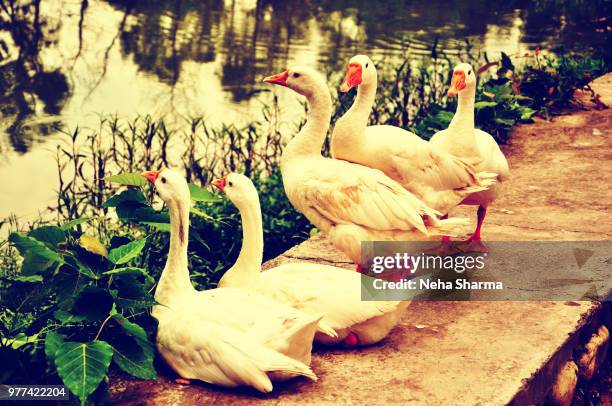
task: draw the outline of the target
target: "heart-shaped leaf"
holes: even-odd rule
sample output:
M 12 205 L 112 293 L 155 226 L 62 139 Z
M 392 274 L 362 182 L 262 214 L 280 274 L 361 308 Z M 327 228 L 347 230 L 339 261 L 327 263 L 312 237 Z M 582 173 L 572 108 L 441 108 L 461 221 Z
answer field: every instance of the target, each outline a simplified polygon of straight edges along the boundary
M 120 184 L 128 186 L 142 186 L 146 185 L 148 181 L 139 173 L 135 172 L 131 173 L 124 173 L 111 176 L 103 178 L 105 180 L 111 182 Z
M 43 243 L 34 238 L 21 233 L 11 233 L 8 240 L 15 246 L 24 258 L 24 262 L 22 266 L 22 273 L 28 275 L 44 271 L 56 263 L 61 264 L 65 263 L 63 257 Z
M 123 203 L 132 203 L 141 206 L 147 206 L 147 201 L 144 195 L 141 190 L 137 189 L 131 188 L 111 197 L 104 202 L 104 207 L 116 207 Z
M 60 244 L 66 241 L 66 235 L 64 231 L 60 228 L 55 226 L 43 226 L 32 230 L 28 234 L 29 236 L 34 238 L 46 244 L 52 248 L 56 247 Z
M 113 302 L 113 298 L 109 292 L 101 288 L 93 287 L 88 287 L 83 289 L 74 303 L 69 313 L 84 320 L 93 321 L 101 320 L 108 315 L 112 308 Z
M 143 379 L 155 379 L 157 375 L 153 365 L 153 346 L 149 340 L 144 329 L 136 323 L 132 323 L 120 314 L 112 316 L 123 329 L 125 335 L 113 337 L 111 344 L 114 350 L 113 360 L 124 371 L 136 377 Z
M 120 203 L 116 208 L 117 215 L 122 221 L 134 223 L 150 222 L 161 223 L 169 223 L 169 216 L 168 212 L 162 211 L 157 211 L 148 206 L 136 205 L 130 202 Z
M 147 308 L 156 304 L 146 284 L 141 282 L 136 275 L 122 275 L 113 279 L 113 287 L 116 288 L 111 291 L 115 300 L 115 302 L 119 307 L 137 309 Z
M 57 350 L 55 354 L 55 363 L 58 374 L 64 383 L 70 390 L 74 394 L 81 400 L 81 404 L 84 404 L 88 396 L 94 392 L 106 375 L 113 355 L 112 347 L 105 341 L 97 340 L 89 343 L 71 342 L 64 342 Z
M 143 239 L 136 240 L 129 243 L 113 249 L 109 252 L 108 259 L 116 265 L 124 264 L 137 257 L 140 253 L 144 247 L 146 242 L 146 238 L 141 238 Z

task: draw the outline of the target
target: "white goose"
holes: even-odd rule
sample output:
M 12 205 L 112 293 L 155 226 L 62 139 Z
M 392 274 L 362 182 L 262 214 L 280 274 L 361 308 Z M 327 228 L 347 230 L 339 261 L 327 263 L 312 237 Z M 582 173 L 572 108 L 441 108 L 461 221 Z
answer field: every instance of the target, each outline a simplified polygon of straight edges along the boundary
M 475 128 L 474 115 L 474 109 L 476 86 L 476 74 L 470 65 L 466 63 L 460 63 L 454 69 L 450 87 L 448 93 L 449 97 L 458 95 L 458 104 L 456 112 L 448 128 L 437 133 L 431 138 L 430 142 L 433 146 L 463 159 L 475 167 L 477 171 L 496 172 L 498 183 L 487 190 L 474 193 L 465 198 L 461 203 L 468 205 L 478 205 L 476 229 L 468 241 L 474 250 L 487 251 L 486 247 L 481 240 L 481 229 L 489 204 L 497 198 L 501 188 L 501 182 L 507 179 L 509 175 L 509 168 L 507 160 L 492 136 L 484 131 Z
M 342 159 L 380 170 L 414 194 L 427 205 L 443 213 L 447 213 L 467 196 L 473 193 L 485 190 L 496 182 L 497 174 L 483 173 L 476 173 L 473 167 L 461 159 L 436 148 L 431 144 L 414 134 L 401 128 L 388 125 L 367 126 L 369 116 L 375 100 L 377 84 L 377 71 L 372 61 L 365 55 L 358 55 L 350 59 L 345 78 L 340 88 L 340 92 L 346 92 L 357 85 L 357 95 L 352 106 L 336 123 L 332 132 L 331 145 L 332 156 L 337 159 Z
M 336 267 L 311 263 L 294 263 L 282 265 L 261 273 L 261 263 L 263 255 L 263 233 L 261 211 L 258 193 L 250 179 L 240 174 L 232 173 L 212 183 L 222 190 L 240 211 L 243 229 L 243 239 L 241 251 L 235 265 L 226 272 L 219 282 L 219 287 L 234 287 L 252 290 L 279 302 L 289 305 L 303 312 L 315 315 L 325 313 L 323 321 L 337 331 L 338 337 L 332 337 L 318 333 L 314 340 L 324 344 L 335 344 L 342 343 L 347 346 L 368 345 L 382 340 L 397 323 L 409 302 L 385 301 L 361 301 L 361 276 L 353 271 Z
M 328 234 L 333 244 L 356 263 L 360 262 L 361 241 L 408 240 L 418 240 L 431 239 L 435 236 L 456 234 L 459 226 L 466 224 L 465 219 L 453 219 L 441 220 L 437 218 L 441 213 L 429 207 L 381 171 L 345 161 L 327 158 L 320 155 L 331 117 L 332 103 L 326 83 L 320 74 L 309 68 L 295 67 L 287 71 L 265 78 L 264 82 L 285 86 L 306 97 L 309 104 L 307 123 L 286 147 L 281 158 L 281 169 L 285 191 L 292 205 L 321 230 Z
M 159 195 L 168 206 L 171 222 L 170 248 L 167 261 L 155 292 L 155 300 L 160 304 L 153 307 L 152 315 L 158 320 L 157 347 L 163 358 L 182 378 L 199 380 L 227 387 L 246 385 L 263 392 L 269 392 L 273 389 L 271 380 L 283 380 L 297 376 L 304 376 L 316 381 L 316 376 L 309 367 L 313 339 L 322 315 L 308 315 L 249 291 L 231 288 L 196 291 L 190 283 L 187 254 L 190 195 L 187 183 L 181 175 L 169 169 L 161 171 L 149 171 L 142 174 L 155 186 Z

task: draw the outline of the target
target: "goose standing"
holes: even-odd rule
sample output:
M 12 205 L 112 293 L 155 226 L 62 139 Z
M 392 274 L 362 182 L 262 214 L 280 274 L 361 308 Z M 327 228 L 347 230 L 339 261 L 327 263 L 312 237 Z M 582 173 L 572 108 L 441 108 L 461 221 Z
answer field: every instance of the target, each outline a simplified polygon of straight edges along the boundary
M 460 158 L 435 148 L 429 143 L 411 132 L 398 127 L 387 125 L 366 126 L 375 100 L 377 84 L 377 71 L 373 62 L 366 55 L 358 55 L 350 59 L 345 78 L 340 88 L 340 92 L 348 92 L 352 87 L 357 87 L 357 95 L 352 106 L 336 123 L 332 132 L 331 149 L 333 158 L 345 160 L 380 170 L 414 194 L 428 206 L 446 214 L 470 194 L 485 190 L 496 182 L 496 174 L 484 173 L 476 173 L 473 167 Z
M 401 240 L 405 241 L 431 239 L 435 236 L 456 234 L 460 226 L 465 225 L 465 219 L 438 219 L 441 213 L 429 207 L 381 171 L 345 161 L 322 157 L 321 150 L 329 125 L 332 108 L 331 98 L 325 81 L 321 75 L 312 69 L 303 67 L 295 67 L 287 71 L 265 78 L 264 82 L 285 86 L 306 97 L 309 105 L 307 121 L 300 131 L 289 143 L 282 154 L 280 166 L 286 195 L 294 207 L 301 212 L 319 229 L 328 234 L 333 244 L 358 265 L 361 259 L 361 241 Z
M 488 205 L 496 199 L 500 192 L 502 182 L 509 177 L 509 168 L 508 163 L 498 144 L 490 134 L 475 128 L 474 109 L 476 86 L 476 74 L 470 65 L 466 63 L 460 63 L 454 68 L 450 87 L 448 92 L 449 96 L 458 96 L 458 103 L 456 112 L 448 128 L 438 132 L 431 138 L 430 142 L 433 146 L 449 153 L 466 161 L 475 167 L 477 171 L 483 171 L 496 173 L 498 183 L 487 190 L 470 194 L 463 200 L 462 204 L 478 206 L 477 215 L 477 225 L 475 231 L 467 241 L 474 250 L 487 252 L 487 248 L 481 240 L 481 228 L 486 215 Z
M 258 193 L 250 179 L 240 174 L 232 173 L 223 178 L 216 180 L 213 184 L 226 194 L 240 212 L 243 230 L 243 240 L 241 250 L 235 265 L 226 272 L 219 282 L 219 287 L 234 287 L 248 289 L 310 314 L 325 314 L 323 321 L 336 331 L 337 337 L 317 333 L 314 340 L 324 344 L 335 344 L 342 343 L 347 346 L 368 345 L 382 340 L 398 322 L 409 302 L 387 301 L 361 301 L 361 276 L 354 272 L 338 267 L 309 263 L 294 263 L 282 265 L 261 273 L 261 264 L 263 256 L 263 233 L 261 211 Z
M 150 171 L 142 173 L 155 187 L 157 192 L 169 209 L 171 224 L 170 248 L 167 261 L 155 292 L 155 300 L 160 304 L 153 307 L 152 314 L 158 320 L 157 347 L 163 358 L 182 378 L 199 380 L 227 387 L 246 385 L 263 392 L 269 392 L 273 389 L 271 380 L 283 380 L 297 376 L 304 376 L 316 381 L 316 376 L 308 366 L 310 362 L 312 341 L 322 315 L 308 315 L 249 291 L 231 288 L 196 291 L 190 282 L 187 257 L 190 193 L 187 183 L 181 175 L 169 169 L 161 171 Z

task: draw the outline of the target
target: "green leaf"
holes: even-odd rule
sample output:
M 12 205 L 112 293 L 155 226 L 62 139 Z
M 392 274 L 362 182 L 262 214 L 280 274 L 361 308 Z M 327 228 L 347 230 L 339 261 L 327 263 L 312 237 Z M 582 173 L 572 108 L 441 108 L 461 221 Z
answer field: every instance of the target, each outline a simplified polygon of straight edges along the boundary
M 502 125 L 507 127 L 511 127 L 515 124 L 515 120 L 496 117 L 495 120 L 495 122 Z
M 133 298 L 117 295 L 116 300 L 117 305 L 123 308 L 130 309 L 145 309 L 158 304 L 151 296 L 147 297 Z
M 451 121 L 455 113 L 443 110 L 439 110 L 433 117 L 437 124 L 439 124 L 443 127 L 446 128 Z
M 20 274 L 10 277 L 11 282 L 12 281 L 16 281 L 26 283 L 35 283 L 42 282 L 43 279 L 41 275 L 25 275 Z
M 107 317 L 111 310 L 113 305 L 113 297 L 108 291 L 97 287 L 88 287 L 83 289 L 74 303 L 70 312 L 70 314 L 82 320 L 97 321 Z
M 65 310 L 59 309 L 53 313 L 53 314 L 56 320 L 63 324 L 80 322 L 86 319 L 82 316 L 76 316 Z
M 128 335 L 134 337 L 138 343 L 144 347 L 150 347 L 152 346 L 145 331 L 142 327 L 137 324 L 130 321 L 121 314 L 117 313 L 113 317 Z
M 124 264 L 137 257 L 140 253 L 144 247 L 146 242 L 146 238 L 142 238 L 116 248 L 112 249 L 109 254 L 108 259 L 115 264 Z
M 141 190 L 137 189 L 131 188 L 111 197 L 105 201 L 104 206 L 107 208 L 112 207 L 116 207 L 123 203 L 131 203 L 135 204 L 139 206 L 147 206 L 147 201 L 144 195 Z
M 140 173 L 135 172 L 131 173 L 124 173 L 103 178 L 105 180 L 111 182 L 120 184 L 128 186 L 145 186 L 148 182 Z
M 53 267 L 57 263 L 36 255 L 27 255 L 24 259 L 21 268 L 21 273 L 24 275 L 32 275 L 44 272 Z
M 20 348 L 22 346 L 27 343 L 30 339 L 25 333 L 21 332 L 14 336 L 13 338 L 13 343 L 11 344 L 11 348 L 16 349 Z
M 147 271 L 143 268 L 135 267 L 120 267 L 122 268 L 118 268 L 104 272 L 103 271 L 103 275 L 134 275 L 138 276 L 143 275 L 148 275 Z
M 81 277 L 81 274 L 77 266 L 62 266 L 44 285 L 46 288 L 48 285 L 49 290 L 55 293 L 59 304 L 65 304 L 59 308 L 68 309 L 72 304 L 76 296 L 82 289 L 84 285 L 90 282 L 90 280 Z M 71 257 L 66 259 L 71 262 Z
M 103 275 L 116 275 L 117 277 L 128 276 L 134 276 L 138 277 L 143 275 L 147 281 L 151 283 L 155 282 L 154 278 L 150 275 L 148 273 L 144 268 L 132 267 L 121 267 L 123 268 L 118 268 L 108 271 L 104 272 Z
M 132 323 L 119 313 L 112 317 L 122 326 L 125 335 L 121 337 L 114 337 L 112 344 L 114 351 L 113 360 L 122 370 L 136 377 L 143 379 L 154 379 L 157 377 L 156 372 L 153 366 L 153 346 L 149 340 L 144 329 L 136 323 Z
M 24 260 L 22 267 L 22 274 L 29 275 L 44 271 L 56 263 L 63 264 L 65 260 L 59 254 L 51 249 L 43 243 L 22 233 L 12 233 L 9 237 L 9 241 L 17 248 Z
M 138 275 L 122 275 L 113 279 L 113 286 L 116 288 L 111 291 L 115 300 L 115 302 L 119 307 L 137 309 L 147 308 L 156 304 L 156 303 L 148 289 L 147 285 L 139 280 Z
M 63 262 L 63 258 L 56 252 L 49 248 L 41 242 L 34 238 L 21 233 L 11 233 L 8 240 L 16 247 L 22 256 L 29 255 L 37 255 L 56 262 Z
M 521 117 L 520 115 L 521 120 L 529 120 L 536 112 L 537 111 L 528 107 L 524 107 L 521 112 Z
M 479 110 L 486 107 L 496 107 L 498 103 L 497 102 L 481 101 L 480 102 L 476 102 L 473 107 L 477 110 Z
M 98 275 L 93 271 L 91 266 L 79 258 L 79 256 L 76 252 L 72 252 L 66 253 L 65 260 L 67 265 L 76 270 L 81 274 L 86 276 L 91 279 L 95 280 L 99 279 Z
M 55 360 L 55 356 L 58 349 L 64 342 L 64 335 L 56 333 L 52 331 L 46 332 L 45 341 L 45 348 L 44 348 L 47 360 L 49 364 L 53 365 Z
M 159 212 L 148 206 L 136 205 L 128 201 L 117 206 L 116 209 L 117 216 L 123 221 L 135 223 L 149 222 L 162 223 L 169 223 L 169 214 L 165 211 Z
M 189 188 L 191 195 L 191 199 L 197 202 L 212 202 L 221 201 L 218 197 L 211 192 L 205 189 L 200 187 L 193 183 L 189 183 Z
M 74 394 L 81 400 L 81 404 L 84 404 L 88 396 L 94 392 L 106 375 L 113 355 L 113 351 L 111 346 L 107 342 L 97 340 L 89 343 L 71 342 L 65 342 L 58 349 L 56 353 L 55 363 L 58 374 L 64 383 L 70 390 Z
M 32 230 L 28 234 L 29 236 L 34 238 L 46 244 L 52 248 L 56 247 L 60 244 L 66 242 L 66 235 L 64 231 L 60 228 L 55 226 L 43 226 Z
M 71 229 L 71 228 L 75 226 L 86 222 L 92 219 L 94 217 L 81 217 L 70 221 L 66 223 L 59 227 L 63 230 L 67 231 Z

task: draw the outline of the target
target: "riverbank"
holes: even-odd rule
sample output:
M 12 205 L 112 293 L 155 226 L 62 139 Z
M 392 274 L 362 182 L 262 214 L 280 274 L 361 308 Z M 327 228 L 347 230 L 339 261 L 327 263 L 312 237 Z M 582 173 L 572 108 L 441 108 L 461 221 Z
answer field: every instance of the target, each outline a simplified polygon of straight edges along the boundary
M 382 344 L 359 350 L 317 350 L 313 357 L 313 368 L 320 378 L 316 384 L 299 380 L 277 385 L 274 393 L 266 396 L 246 390 L 225 390 L 202 384 L 183 386 L 173 383 L 171 374 L 165 373 L 156 381 L 141 381 L 115 376 L 111 380 L 111 400 L 124 404 L 218 403 L 331 404 L 472 404 L 541 403 L 549 394 L 553 382 L 572 359 L 573 351 L 589 339 L 591 333 L 610 320 L 609 308 L 595 302 L 421 302 L 412 304 L 401 323 Z M 512 133 L 511 142 L 505 149 L 512 171 L 502 196 L 491 209 L 483 230 L 485 240 L 612 240 L 612 191 L 609 186 L 609 175 L 612 171 L 612 140 L 607 135 L 612 127 L 612 109 L 596 110 L 587 101 L 588 109 L 572 111 L 548 121 L 538 119 L 532 124 L 518 126 Z M 268 268 L 280 263 L 300 261 L 335 264 L 349 268 L 354 266 L 331 246 L 322 235 L 317 235 L 266 264 Z M 592 86 L 605 104 L 612 104 L 612 73 L 593 81 Z M 474 216 L 473 208 L 461 208 L 456 214 Z

